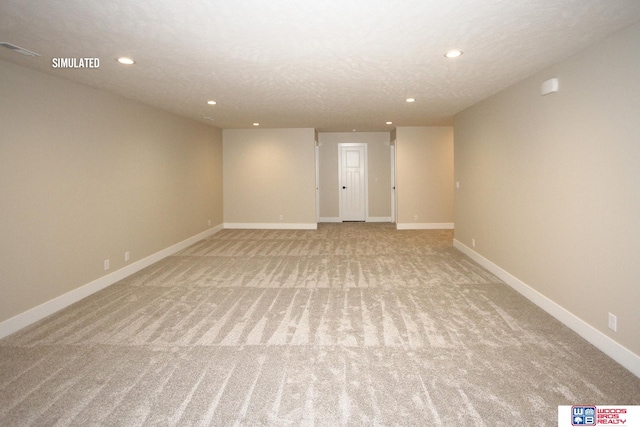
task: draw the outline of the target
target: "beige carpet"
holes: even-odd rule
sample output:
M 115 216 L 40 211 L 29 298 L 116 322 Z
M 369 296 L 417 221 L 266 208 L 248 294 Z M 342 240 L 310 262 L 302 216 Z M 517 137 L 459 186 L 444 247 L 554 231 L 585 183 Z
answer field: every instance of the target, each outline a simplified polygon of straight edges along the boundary
M 389 224 L 320 224 L 317 231 L 225 230 L 114 285 L 30 327 L 0 341 L 0 426 L 260 425 L 289 426 L 314 425 L 556 426 L 558 404 L 640 404 L 640 380 L 453 248 L 451 231 L 397 231 Z

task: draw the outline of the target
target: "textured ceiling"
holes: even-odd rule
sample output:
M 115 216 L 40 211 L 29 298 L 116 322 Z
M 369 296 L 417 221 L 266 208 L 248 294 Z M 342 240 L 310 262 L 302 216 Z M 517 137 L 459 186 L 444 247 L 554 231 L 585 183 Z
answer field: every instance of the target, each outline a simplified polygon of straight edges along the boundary
M 313 127 L 323 131 L 378 131 L 400 126 L 451 124 L 452 115 L 537 71 L 564 58 L 611 33 L 640 20 L 640 0 L 268 0 L 183 0 L 0 0 L 0 42 L 12 43 L 41 54 L 38 58 L 25 57 L 7 49 L 0 49 L 0 59 L 99 88 L 223 128 L 246 128 L 259 121 L 262 127 Z M 53 69 L 52 57 L 99 57 L 99 69 Z M 445 59 L 444 52 L 453 48 L 463 49 L 465 55 L 455 60 Z M 120 56 L 131 56 L 138 63 L 125 67 L 114 60 Z M 412 105 L 403 101 L 410 96 L 417 99 Z M 210 98 L 218 102 L 214 107 L 205 104 Z

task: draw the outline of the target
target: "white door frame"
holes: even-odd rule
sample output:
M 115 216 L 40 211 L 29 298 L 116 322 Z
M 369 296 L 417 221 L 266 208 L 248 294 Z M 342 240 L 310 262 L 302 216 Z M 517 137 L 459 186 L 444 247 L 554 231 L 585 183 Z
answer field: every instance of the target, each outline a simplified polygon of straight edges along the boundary
M 364 219 L 365 223 L 368 219 L 368 158 L 367 143 L 338 143 L 338 156 L 339 192 L 339 217 L 341 222 L 343 221 L 342 192 L 342 188 L 344 185 L 342 175 L 342 147 L 364 147 L 364 205 L 365 217 Z

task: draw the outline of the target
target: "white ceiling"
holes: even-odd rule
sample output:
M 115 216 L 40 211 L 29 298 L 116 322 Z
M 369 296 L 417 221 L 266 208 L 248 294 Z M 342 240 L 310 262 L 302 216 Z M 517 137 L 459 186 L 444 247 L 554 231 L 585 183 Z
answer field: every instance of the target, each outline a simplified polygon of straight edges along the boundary
M 537 71 L 567 57 L 611 33 L 640 20 L 640 0 L 209 0 L 0 0 L 0 42 L 9 42 L 41 54 L 35 59 L 0 48 L 1 59 L 108 91 L 223 128 L 250 128 L 255 121 L 268 128 L 314 127 L 321 131 L 382 131 L 398 126 L 446 125 L 452 123 L 452 115 Z M 99 69 L 52 69 L 52 57 L 99 57 Z M 465 55 L 455 60 L 445 59 L 444 52 L 453 48 L 463 49 Z M 122 55 L 134 58 L 138 63 L 127 68 L 114 60 Z M 409 96 L 417 99 L 412 105 L 404 102 Z M 210 99 L 218 101 L 214 107 L 205 103 Z

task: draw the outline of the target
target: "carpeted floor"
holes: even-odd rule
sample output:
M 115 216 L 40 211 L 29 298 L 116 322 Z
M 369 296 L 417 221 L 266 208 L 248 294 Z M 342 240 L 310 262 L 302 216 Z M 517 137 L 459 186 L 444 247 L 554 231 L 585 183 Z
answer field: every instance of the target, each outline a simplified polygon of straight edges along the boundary
M 278 230 L 224 230 L 38 323 L 0 341 L 0 426 L 266 425 L 281 426 L 318 425 L 549 426 L 557 424 L 557 406 L 577 404 L 640 404 L 640 380 L 453 248 L 451 231 L 396 231 L 391 224 L 320 224 L 318 231 Z

